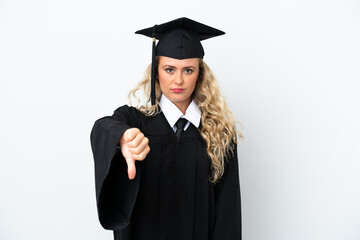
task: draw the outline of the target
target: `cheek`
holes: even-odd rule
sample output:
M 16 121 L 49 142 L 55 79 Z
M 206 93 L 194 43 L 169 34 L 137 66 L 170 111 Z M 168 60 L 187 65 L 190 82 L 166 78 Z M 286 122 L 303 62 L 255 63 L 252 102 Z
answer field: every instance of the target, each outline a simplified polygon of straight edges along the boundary
M 190 79 L 189 80 L 189 85 L 190 85 L 192 89 L 194 89 L 196 85 L 198 76 L 195 76 Z
M 159 81 L 160 89 L 163 90 L 164 88 L 165 86 L 166 88 L 167 83 L 166 79 L 164 75 L 165 74 L 159 73 L 158 77 L 159 75 Z

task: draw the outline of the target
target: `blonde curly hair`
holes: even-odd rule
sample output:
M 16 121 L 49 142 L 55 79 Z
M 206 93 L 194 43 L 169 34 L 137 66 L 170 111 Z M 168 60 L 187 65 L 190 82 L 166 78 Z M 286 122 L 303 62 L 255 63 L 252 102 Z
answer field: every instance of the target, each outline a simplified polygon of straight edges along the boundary
M 201 122 L 200 133 L 205 141 L 207 148 L 207 152 L 211 160 L 212 175 L 210 181 L 214 183 L 221 178 L 224 173 L 225 159 L 232 156 L 234 152 L 235 143 L 237 143 L 244 138 L 240 132 L 236 130 L 236 122 L 224 99 L 221 94 L 216 80 L 208 65 L 201 59 L 199 59 L 199 66 L 200 70 L 195 89 L 193 93 L 192 98 L 201 112 Z M 128 96 L 130 104 L 132 104 L 132 99 L 135 99 L 137 108 L 147 116 L 153 116 L 159 113 L 159 104 L 162 93 L 160 89 L 158 77 L 155 82 L 156 96 L 155 101 L 155 105 L 151 105 L 150 97 L 151 89 L 151 63 L 146 70 L 144 78 L 134 89 L 130 91 Z M 159 57 L 156 57 L 156 63 L 155 68 L 158 69 Z M 139 93 L 143 96 L 138 96 Z

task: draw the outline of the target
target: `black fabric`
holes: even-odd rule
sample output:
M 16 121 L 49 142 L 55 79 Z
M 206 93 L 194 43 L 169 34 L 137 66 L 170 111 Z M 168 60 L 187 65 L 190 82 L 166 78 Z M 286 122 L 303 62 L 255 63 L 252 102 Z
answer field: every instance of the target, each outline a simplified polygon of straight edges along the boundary
M 239 179 L 237 151 L 228 161 L 224 175 L 217 184 L 210 183 L 209 178 L 211 173 L 210 160 L 206 152 L 205 144 L 197 128 L 192 123 L 182 134 L 178 142 L 172 128 L 161 113 L 153 117 L 147 117 L 133 107 L 123 106 L 115 110 L 112 116 L 104 117 L 96 121 L 91 132 L 91 143 L 95 164 L 96 195 L 99 218 L 100 222 L 104 228 L 114 230 L 114 239 L 119 240 L 241 240 L 241 215 Z M 117 146 L 122 134 L 130 127 L 138 127 L 148 139 L 151 150 L 144 161 L 136 161 L 136 176 L 134 180 L 128 179 L 126 162 Z
M 181 28 L 177 28 L 172 30 L 165 34 L 161 41 L 159 41 L 156 47 L 156 56 L 162 56 L 174 58 L 178 59 L 197 58 L 203 58 L 205 53 L 199 38 L 196 33 L 190 30 L 186 30 Z
M 187 120 L 183 118 L 179 118 L 179 119 L 176 123 L 176 128 L 177 126 L 176 132 L 175 134 L 179 142 L 180 138 L 180 137 L 183 131 L 184 131 L 184 127 L 187 122 Z

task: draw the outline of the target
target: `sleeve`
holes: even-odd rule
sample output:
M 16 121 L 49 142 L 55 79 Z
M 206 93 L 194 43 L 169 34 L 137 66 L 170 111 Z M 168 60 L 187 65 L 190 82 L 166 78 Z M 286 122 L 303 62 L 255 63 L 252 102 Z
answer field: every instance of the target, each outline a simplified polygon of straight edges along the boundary
M 120 230 L 124 228 L 129 224 L 131 215 L 138 194 L 141 171 L 141 162 L 135 161 L 137 172 L 135 179 L 129 181 L 127 171 L 127 165 L 125 160 L 118 145 L 120 138 L 126 130 L 132 127 L 138 127 L 138 113 L 136 109 L 128 106 L 123 106 L 114 111 L 114 115 L 101 118 L 95 122 L 90 135 L 91 146 L 93 154 L 95 167 L 95 177 L 96 197 L 99 221 L 105 229 L 114 230 Z
M 215 222 L 213 230 L 212 240 L 241 240 L 242 236 L 241 207 L 240 189 L 239 174 L 239 168 L 237 152 L 237 144 L 234 148 L 234 153 L 227 163 L 225 171 L 220 181 L 215 188 Z

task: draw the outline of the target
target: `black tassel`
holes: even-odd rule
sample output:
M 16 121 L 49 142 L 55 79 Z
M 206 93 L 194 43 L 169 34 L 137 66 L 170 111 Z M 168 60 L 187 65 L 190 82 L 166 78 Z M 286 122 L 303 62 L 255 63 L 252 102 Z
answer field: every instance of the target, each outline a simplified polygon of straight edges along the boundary
M 151 104 L 154 105 L 155 105 L 155 96 L 156 98 L 155 89 L 155 83 L 156 71 L 155 66 L 156 48 L 156 26 L 158 25 L 154 25 L 152 37 L 153 38 L 152 49 L 152 61 L 151 78 Z

